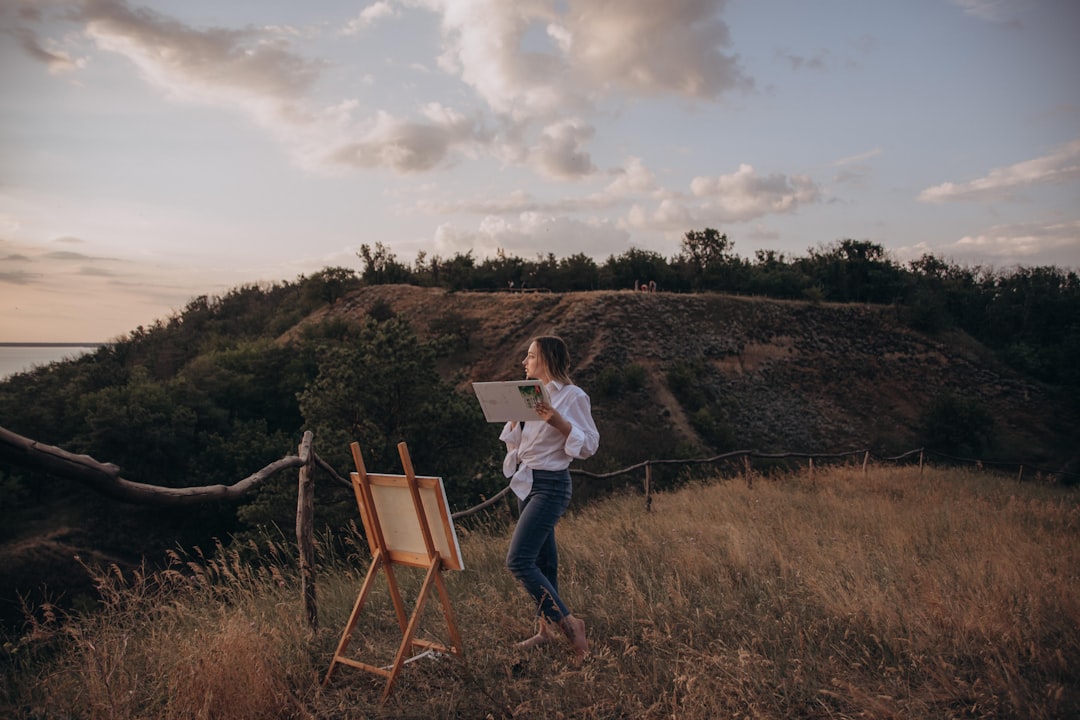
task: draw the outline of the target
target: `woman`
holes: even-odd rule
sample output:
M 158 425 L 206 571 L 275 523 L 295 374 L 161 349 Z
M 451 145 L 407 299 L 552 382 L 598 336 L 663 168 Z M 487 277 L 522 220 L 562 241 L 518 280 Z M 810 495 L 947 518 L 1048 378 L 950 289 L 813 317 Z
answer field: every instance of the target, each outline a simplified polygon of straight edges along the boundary
M 568 638 L 579 660 L 589 653 L 584 621 L 573 616 L 559 595 L 557 577 L 558 554 L 555 539 L 555 525 L 570 504 L 572 484 L 568 466 L 573 459 L 587 459 L 597 451 L 599 438 L 588 395 L 568 378 L 569 354 L 564 342 L 559 337 L 544 336 L 533 339 L 523 363 L 527 378 L 541 380 L 550 396 L 550 405 L 541 401 L 535 406 L 539 420 L 507 424 L 499 437 L 507 446 L 503 472 L 511 479 L 510 486 L 518 497 L 521 511 L 508 551 L 507 567 L 536 601 L 539 630 L 536 635 L 520 643 L 518 647 L 534 647 L 557 638 L 556 627 Z

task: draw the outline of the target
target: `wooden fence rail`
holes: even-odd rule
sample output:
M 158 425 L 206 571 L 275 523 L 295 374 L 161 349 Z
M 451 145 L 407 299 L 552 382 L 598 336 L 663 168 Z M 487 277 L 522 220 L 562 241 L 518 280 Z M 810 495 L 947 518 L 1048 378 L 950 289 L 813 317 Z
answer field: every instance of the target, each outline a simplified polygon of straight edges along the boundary
M 78 482 L 110 498 L 138 504 L 173 506 L 182 506 L 214 500 L 239 500 L 282 470 L 299 469 L 296 529 L 301 595 L 308 623 L 313 629 L 318 627 L 313 526 L 314 490 L 313 468 L 318 468 L 339 484 L 351 488 L 351 484 L 315 452 L 312 432 L 305 432 L 296 455 L 285 456 L 232 485 L 216 485 L 180 488 L 163 487 L 131 481 L 121 477 L 119 467 L 111 463 L 102 463 L 89 456 L 70 453 L 57 447 L 35 441 L 0 427 L 0 460 Z M 644 471 L 644 490 L 647 511 L 651 511 L 654 486 L 651 470 L 657 466 L 695 466 L 741 459 L 743 474 L 748 483 L 752 483 L 751 460 L 806 459 L 812 479 L 815 460 L 835 460 L 861 456 L 864 474 L 872 457 L 871 451 L 863 449 L 836 453 L 771 453 L 752 450 L 738 450 L 703 458 L 646 460 L 611 472 L 596 473 L 580 469 L 571 469 L 571 474 L 596 479 L 606 479 Z M 921 471 L 929 454 L 953 463 L 970 463 L 980 467 L 1019 467 L 1018 479 L 1023 480 L 1025 469 L 1050 477 L 1078 478 L 1080 473 L 1042 468 L 1028 463 L 983 460 L 957 457 L 918 448 L 892 457 L 873 457 L 880 462 L 902 462 L 917 455 Z M 494 505 L 510 492 L 507 486 L 493 496 L 474 506 L 452 514 L 454 521 L 469 516 Z

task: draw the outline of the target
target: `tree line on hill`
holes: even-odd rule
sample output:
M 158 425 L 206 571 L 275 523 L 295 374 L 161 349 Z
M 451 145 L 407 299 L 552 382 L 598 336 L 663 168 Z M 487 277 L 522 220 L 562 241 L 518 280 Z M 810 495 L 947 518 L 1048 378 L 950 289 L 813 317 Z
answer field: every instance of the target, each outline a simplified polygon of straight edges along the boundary
M 924 332 L 956 327 L 974 335 L 1022 372 L 1080 394 L 1080 285 L 1075 272 L 1043 267 L 1000 272 L 954 266 L 929 255 L 903 266 L 891 261 L 878 244 L 848 240 L 812 251 L 803 259 L 759 251 L 752 262 L 737 257 L 727 236 L 708 229 L 686 233 L 679 254 L 669 260 L 653 252 L 631 249 L 600 264 L 586 257 L 520 259 L 503 254 L 477 262 L 470 252 L 444 259 L 420 255 L 412 265 L 403 264 L 382 244 L 360 247 L 361 270 L 327 268 L 291 282 L 241 286 L 219 297 L 197 296 L 181 311 L 77 359 L 18 374 L 0 384 L 0 424 L 26 437 L 119 465 L 128 479 L 174 487 L 232 483 L 295 450 L 304 430 L 313 430 L 318 454 L 342 471 L 352 466 L 347 444 L 360 437 L 372 468 L 396 467 L 396 443 L 403 438 L 424 438 L 411 449 L 418 473 L 432 467 L 454 481 L 446 487 L 452 507 L 463 508 L 500 489 L 500 446 L 477 406 L 438 375 L 436 361 L 461 350 L 461 338 L 434 319 L 423 340 L 387 306 L 375 306 L 363 320 L 335 319 L 308 325 L 290 345 L 276 340 L 307 317 L 363 284 L 408 283 L 460 290 L 543 288 L 553 291 L 631 288 L 652 281 L 663 291 L 722 291 L 825 301 L 893 304 Z M 127 512 L 100 498 L 17 467 L 0 467 L 0 543 L 31 531 L 43 521 L 36 507 L 63 507 L 83 524 L 93 524 L 97 544 L 117 551 L 200 543 L 255 527 L 292 525 L 296 499 L 294 482 L 267 483 L 243 505 L 212 504 L 194 509 Z M 318 526 L 337 527 L 356 519 L 350 490 L 325 482 L 318 489 Z
M 912 328 L 933 333 L 950 327 L 961 329 L 996 351 L 1013 368 L 1039 380 L 1076 388 L 1080 381 L 1080 285 L 1077 271 L 1044 266 L 1000 270 L 979 266 L 959 266 L 928 253 L 903 265 L 891 259 L 883 246 L 866 240 L 847 239 L 808 250 L 806 257 L 792 257 L 770 250 L 756 250 L 753 260 L 740 257 L 726 234 L 708 228 L 686 232 L 678 253 L 669 259 L 653 251 L 632 248 L 601 263 L 581 253 L 560 259 L 551 254 L 526 259 L 501 253 L 478 261 L 470 251 L 443 258 L 420 252 L 411 265 L 400 260 L 385 244 L 362 245 L 358 254 L 363 266 L 359 279 L 366 284 L 410 284 L 458 290 L 503 290 L 542 289 L 554 292 L 635 289 L 645 286 L 673 292 L 720 292 L 759 295 L 775 298 L 846 303 L 892 304 L 902 309 Z M 342 285 L 351 279 L 351 271 L 339 275 Z

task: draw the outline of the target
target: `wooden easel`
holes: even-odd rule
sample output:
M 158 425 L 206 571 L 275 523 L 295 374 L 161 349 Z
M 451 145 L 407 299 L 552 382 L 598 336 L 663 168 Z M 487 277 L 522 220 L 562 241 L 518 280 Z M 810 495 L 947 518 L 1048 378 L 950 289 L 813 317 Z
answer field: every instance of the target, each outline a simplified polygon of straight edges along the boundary
M 398 449 L 405 472 L 405 476 L 367 474 L 358 442 L 350 445 L 357 470 L 351 478 L 372 556 L 372 561 L 323 683 L 325 688 L 339 663 L 388 678 L 381 701 L 386 701 L 411 649 L 418 648 L 461 656 L 461 643 L 442 573 L 444 569 L 462 569 L 460 552 L 440 479 L 415 475 L 406 443 L 399 443 Z M 345 654 L 369 593 L 380 570 L 384 571 L 397 621 L 403 636 L 392 665 L 388 669 L 349 658 Z M 433 587 L 438 591 L 451 642 L 450 646 L 415 638 L 422 611 Z M 426 569 L 425 578 L 416 600 L 412 615 L 408 618 L 394 570 L 396 565 Z M 402 512 L 403 494 L 405 490 L 414 513 Z M 383 520 L 397 524 L 384 530 Z M 394 517 L 380 518 L 380 513 Z

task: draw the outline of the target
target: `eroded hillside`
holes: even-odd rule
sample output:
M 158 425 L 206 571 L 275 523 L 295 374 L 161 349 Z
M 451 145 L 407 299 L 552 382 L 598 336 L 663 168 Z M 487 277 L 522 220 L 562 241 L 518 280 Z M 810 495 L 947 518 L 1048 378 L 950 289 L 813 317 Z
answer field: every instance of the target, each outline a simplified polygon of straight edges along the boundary
M 737 449 L 772 451 L 827 452 L 868 448 L 877 453 L 903 452 L 920 445 L 920 415 L 937 399 L 949 395 L 979 404 L 993 419 L 998 456 L 1058 463 L 1067 461 L 1078 432 L 1065 402 L 1045 387 L 1024 379 L 995 361 L 981 346 L 959 333 L 930 337 L 909 329 L 889 307 L 818 304 L 710 294 L 693 295 L 604 291 L 583 293 L 449 293 L 443 290 L 405 286 L 378 286 L 361 289 L 305 322 L 340 316 L 356 318 L 389 309 L 408 320 L 421 337 L 457 327 L 468 342 L 441 369 L 466 389 L 469 381 L 519 378 L 519 363 L 531 336 L 556 333 L 567 340 L 573 357 L 575 381 L 591 392 L 600 429 L 612 440 L 594 464 L 611 467 L 663 453 Z M 620 382 L 632 367 L 638 382 Z M 690 373 L 690 387 L 674 382 Z

